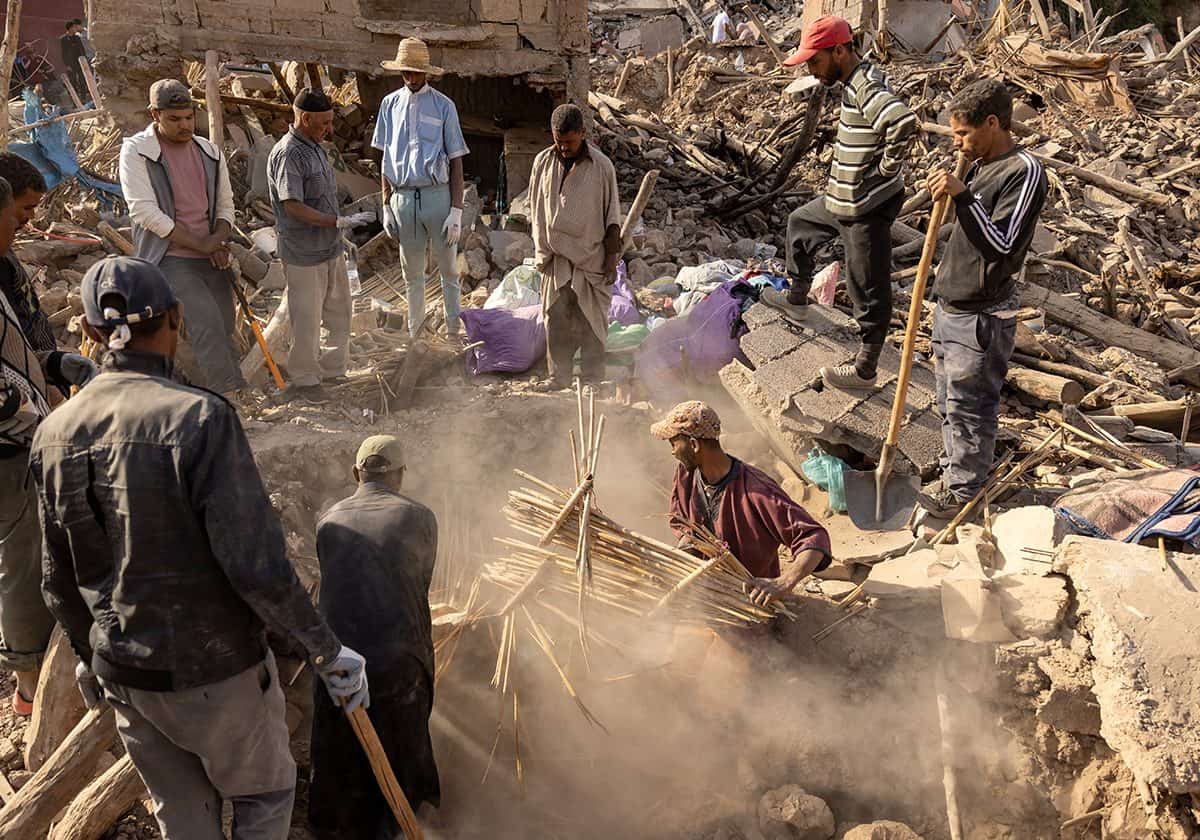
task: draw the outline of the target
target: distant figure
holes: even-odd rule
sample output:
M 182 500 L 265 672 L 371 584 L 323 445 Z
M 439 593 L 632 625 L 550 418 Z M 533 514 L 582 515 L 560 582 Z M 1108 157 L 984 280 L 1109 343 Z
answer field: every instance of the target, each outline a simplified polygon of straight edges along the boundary
M 64 70 L 81 101 L 87 102 L 89 98 L 89 93 L 79 59 L 86 56 L 87 52 L 84 41 L 81 35 L 83 28 L 82 21 L 77 18 L 65 22 L 65 32 L 60 38 L 60 47 Z
M 551 388 L 564 389 L 571 383 L 576 352 L 580 353 L 582 379 L 597 383 L 604 378 L 608 315 L 621 247 L 621 214 L 615 168 L 609 158 L 585 138 L 583 112 L 574 104 L 563 104 L 552 113 L 551 126 L 554 145 L 540 152 L 534 160 L 529 189 L 536 266 L 542 277 L 542 304 L 547 336 L 547 358 Z
M 733 19 L 725 8 L 721 7 L 716 17 L 714 18 L 711 39 L 713 44 L 720 43 L 731 39 L 730 30 L 733 29 Z

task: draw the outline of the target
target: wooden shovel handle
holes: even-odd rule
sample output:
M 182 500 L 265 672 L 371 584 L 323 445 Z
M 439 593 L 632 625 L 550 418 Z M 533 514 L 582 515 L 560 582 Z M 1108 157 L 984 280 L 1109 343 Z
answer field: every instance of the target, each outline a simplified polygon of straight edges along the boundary
M 915 281 L 911 291 L 911 299 L 894 400 L 886 439 L 886 443 L 894 445 L 898 442 L 899 431 L 906 403 L 907 392 L 911 376 L 914 345 L 922 311 L 924 294 L 935 253 L 940 230 L 948 214 L 951 198 L 948 193 L 940 197 L 935 203 L 931 213 Z M 954 175 L 960 179 L 965 173 L 968 163 L 966 157 L 959 153 Z
M 350 724 L 367 756 L 379 786 L 407 840 L 423 840 L 423 835 L 412 808 L 396 778 L 388 760 L 387 756 L 367 713 L 362 707 L 348 713 Z

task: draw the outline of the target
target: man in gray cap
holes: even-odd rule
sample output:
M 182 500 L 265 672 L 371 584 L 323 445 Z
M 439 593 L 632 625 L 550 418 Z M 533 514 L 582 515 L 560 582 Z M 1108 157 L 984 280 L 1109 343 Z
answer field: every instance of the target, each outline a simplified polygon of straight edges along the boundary
M 232 801 L 234 840 L 283 840 L 289 832 L 296 776 L 276 662 L 266 642 L 265 625 L 303 649 L 334 700 L 352 708 L 368 703 L 364 658 L 341 643 L 314 608 L 287 559 L 283 531 L 269 501 L 235 411 L 221 396 L 177 383 L 170 377 L 182 321 L 179 303 L 159 269 L 148 261 L 118 256 L 91 267 L 81 285 L 86 333 L 109 348 L 100 375 L 42 423 L 34 437 L 30 468 L 39 491 L 45 544 L 42 585 L 46 602 L 79 656 L 76 677 L 89 708 L 107 701 L 114 709 L 121 738 L 155 803 L 154 812 L 165 840 L 221 837 L 222 799 Z
M 228 244 L 235 216 L 227 163 L 217 145 L 194 135 L 195 115 L 189 89 L 180 81 L 165 78 L 151 85 L 149 110 L 153 121 L 145 130 L 123 140 L 119 168 L 122 190 L 129 209 L 136 256 L 158 266 L 187 313 L 187 337 L 197 360 L 192 378 L 201 386 L 225 395 L 245 385 L 231 339 L 236 321 Z
M 439 779 L 428 728 L 432 708 L 434 667 L 429 592 L 437 551 L 437 522 L 432 510 L 400 493 L 406 466 L 400 442 L 391 435 L 373 435 L 362 442 L 353 469 L 358 491 L 330 508 L 318 522 L 317 547 L 321 571 L 320 610 L 337 634 L 369 658 L 373 704 L 369 712 L 401 787 L 414 810 L 424 802 L 440 803 Z M 311 745 L 312 775 L 309 799 L 309 820 L 319 840 L 367 840 L 396 836 L 397 828 L 365 757 L 353 742 L 350 726 L 334 705 L 317 692 Z
M 279 254 L 284 265 L 287 284 L 287 304 L 294 340 L 287 364 L 292 383 L 285 393 L 287 398 L 325 399 L 321 381 L 344 379 L 347 367 L 352 307 L 342 236 L 343 231 L 375 220 L 375 212 L 365 212 L 347 216 L 339 216 L 338 187 L 332 166 L 320 144 L 332 132 L 333 116 L 331 99 L 321 90 L 301 89 L 293 103 L 295 123 L 273 148 L 268 159 L 269 192 L 276 221 Z M 328 349 L 321 354 L 321 326 L 328 330 Z

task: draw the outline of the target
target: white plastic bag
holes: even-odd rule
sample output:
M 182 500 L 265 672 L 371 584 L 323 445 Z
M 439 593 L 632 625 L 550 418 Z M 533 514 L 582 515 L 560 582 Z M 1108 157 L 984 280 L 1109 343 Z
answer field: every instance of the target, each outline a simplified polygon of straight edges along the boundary
M 500 308 L 512 310 L 528 306 L 539 305 L 541 301 L 540 295 L 541 275 L 534 267 L 523 263 L 515 267 L 506 274 L 502 281 L 490 295 L 484 305 L 483 309 L 493 309 Z

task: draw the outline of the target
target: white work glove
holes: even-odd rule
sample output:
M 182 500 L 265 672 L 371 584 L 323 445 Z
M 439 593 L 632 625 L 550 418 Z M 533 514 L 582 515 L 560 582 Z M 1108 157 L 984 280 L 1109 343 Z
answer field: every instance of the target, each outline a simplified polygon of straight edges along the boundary
M 103 692 L 95 675 L 87 664 L 78 660 L 75 671 L 75 676 L 80 693 L 88 710 L 99 708 L 106 703 Z
M 316 672 L 324 683 L 334 703 L 340 706 L 345 699 L 345 709 L 348 714 L 359 707 L 369 708 L 369 693 L 364 658 L 354 650 L 343 645 L 332 661 L 327 661 L 316 667 Z
M 73 353 L 64 353 L 59 360 L 59 369 L 62 377 L 75 386 L 82 387 L 92 380 L 99 372 L 99 367 L 90 359 L 82 355 Z
M 373 211 L 367 211 L 345 216 L 340 216 L 337 220 L 337 228 L 340 230 L 345 230 L 370 223 L 376 220 L 376 213 Z
M 445 240 L 447 245 L 453 246 L 458 244 L 461 234 L 463 209 L 451 207 L 442 229 L 445 234 Z
M 383 224 L 384 230 L 387 236 L 394 241 L 398 240 L 400 235 L 400 227 L 391 207 L 390 197 L 383 205 Z

